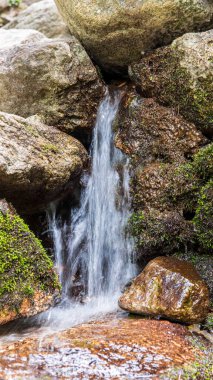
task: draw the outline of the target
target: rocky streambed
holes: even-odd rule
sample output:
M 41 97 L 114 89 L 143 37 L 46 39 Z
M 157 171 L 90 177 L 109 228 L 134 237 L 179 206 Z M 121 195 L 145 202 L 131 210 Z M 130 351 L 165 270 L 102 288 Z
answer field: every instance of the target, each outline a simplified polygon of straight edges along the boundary
M 0 350 L 1 355 L 0 364 L 0 378 L 7 380 L 12 379 L 106 379 L 155 379 L 166 378 L 165 371 L 174 366 L 183 368 L 184 365 L 188 365 L 195 360 L 197 355 L 205 355 L 199 349 L 194 347 L 189 339 L 191 334 L 186 327 L 166 321 L 151 320 L 134 318 L 130 318 L 124 313 L 106 315 L 100 319 L 77 326 L 62 332 L 47 333 L 44 329 L 30 332 L 28 337 L 20 341 L 2 343 Z

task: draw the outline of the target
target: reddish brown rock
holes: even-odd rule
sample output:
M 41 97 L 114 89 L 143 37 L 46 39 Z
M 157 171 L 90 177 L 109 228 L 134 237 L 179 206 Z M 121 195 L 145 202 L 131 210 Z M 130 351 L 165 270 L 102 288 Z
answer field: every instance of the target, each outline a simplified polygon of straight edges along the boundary
M 34 379 L 53 378 L 57 373 L 57 378 L 64 379 L 111 379 L 116 380 L 130 378 L 136 378 L 145 376 L 157 380 L 164 371 L 174 366 L 182 367 L 185 363 L 191 363 L 195 358 L 195 350 L 188 340 L 190 334 L 185 327 L 166 321 L 161 321 L 127 318 L 123 319 L 109 316 L 103 320 L 84 324 L 70 329 L 64 332 L 60 332 L 47 336 L 42 335 L 42 340 L 38 336 L 38 332 L 31 333 L 31 337 L 21 342 L 5 344 L 0 351 L 1 355 L 0 362 L 0 377 L 5 380 L 9 380 L 9 376 L 31 379 L 33 373 Z
M 117 134 L 115 142 L 117 147 L 137 160 L 137 164 L 141 163 L 146 164 L 154 161 L 163 162 L 180 162 L 185 160 L 185 158 L 190 156 L 196 152 L 200 146 L 204 144 L 206 140 L 203 136 L 197 129 L 193 123 L 188 122 L 182 117 L 169 108 L 160 105 L 152 99 L 146 99 L 139 96 L 133 90 L 124 97 L 122 104 L 116 123 Z
M 132 87 L 123 98 L 120 109 L 115 122 L 116 146 L 129 156 L 131 168 L 130 174 L 131 178 L 130 186 L 133 214 L 129 224 L 129 232 L 135 238 L 136 256 L 139 261 L 149 256 L 165 255 L 185 251 L 186 246 L 189 252 L 195 246 L 197 252 L 198 238 L 192 220 L 196 209 L 198 196 L 201 187 L 206 179 L 200 178 L 203 172 L 208 173 L 211 164 L 206 164 L 207 168 L 203 170 L 199 157 L 210 157 L 210 152 L 200 148 L 206 144 L 207 140 L 193 123 L 187 121 L 173 109 L 162 106 L 152 99 L 145 99 L 138 95 Z M 208 162 L 206 158 L 201 161 Z
M 124 293 L 119 300 L 119 306 L 123 309 L 132 313 L 144 315 L 160 316 L 187 323 L 197 323 L 203 321 L 208 314 L 209 306 L 209 295 L 207 287 L 194 268 L 192 264 L 173 258 L 165 257 L 158 257 L 150 262 L 143 271 L 133 282 L 130 287 L 126 289 Z

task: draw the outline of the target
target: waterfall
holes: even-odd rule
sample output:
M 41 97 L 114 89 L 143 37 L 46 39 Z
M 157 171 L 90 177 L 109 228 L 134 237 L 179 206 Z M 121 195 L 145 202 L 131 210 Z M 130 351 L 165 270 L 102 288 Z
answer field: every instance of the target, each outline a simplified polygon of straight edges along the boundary
M 133 250 L 132 241 L 125 232 L 130 210 L 128 159 L 123 153 L 114 146 L 113 137 L 113 122 L 119 106 L 121 94 L 118 90 L 111 95 L 107 93 L 100 105 L 94 130 L 91 149 L 91 174 L 85 175 L 83 179 L 85 186 L 81 195 L 80 206 L 71 210 L 70 225 L 61 226 L 60 220 L 56 216 L 56 211 L 53 207 L 49 215 L 50 228 L 53 234 L 55 254 L 61 282 L 63 287 L 63 295 L 66 300 L 72 298 L 73 293 L 77 292 L 81 300 L 86 303 L 103 302 L 110 299 L 110 303 L 116 302 L 121 289 L 125 284 L 135 273 L 135 268 L 131 261 L 131 257 Z M 62 246 L 65 238 L 67 254 L 65 259 Z M 63 272 L 61 268 L 67 268 Z

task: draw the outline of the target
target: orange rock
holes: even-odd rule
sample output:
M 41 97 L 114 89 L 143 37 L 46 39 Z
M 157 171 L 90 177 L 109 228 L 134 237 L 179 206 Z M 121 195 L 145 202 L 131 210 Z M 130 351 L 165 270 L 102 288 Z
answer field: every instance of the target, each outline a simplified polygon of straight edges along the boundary
M 162 316 L 172 320 L 175 320 L 187 323 L 198 323 L 205 319 L 208 313 L 209 305 L 209 296 L 208 289 L 204 282 L 198 274 L 192 264 L 174 258 L 164 257 L 158 257 L 150 262 L 141 273 L 126 290 L 119 300 L 119 306 L 123 309 L 133 313 L 145 315 Z
M 107 317 L 103 320 L 95 321 L 74 327 L 64 332 L 58 332 L 45 337 L 42 329 L 42 340 L 38 335 L 38 331 L 30 332 L 30 337 L 20 342 L 6 344 L 0 351 L 0 378 L 8 380 L 10 376 L 14 378 L 35 379 L 51 378 L 70 379 L 110 379 L 114 380 L 140 377 L 150 375 L 152 379 L 158 380 L 163 372 L 169 368 L 176 366 L 182 366 L 194 360 L 195 350 L 188 341 L 189 331 L 183 326 L 166 321 L 125 318 L 117 318 L 113 315 Z

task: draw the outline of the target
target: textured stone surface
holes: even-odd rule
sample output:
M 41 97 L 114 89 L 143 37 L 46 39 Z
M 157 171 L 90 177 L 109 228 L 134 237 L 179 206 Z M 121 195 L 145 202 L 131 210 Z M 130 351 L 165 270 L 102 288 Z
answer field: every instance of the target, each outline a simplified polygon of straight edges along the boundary
M 161 103 L 175 107 L 177 111 L 181 113 L 188 119 L 199 125 L 203 132 L 212 135 L 213 133 L 213 30 L 201 33 L 189 33 L 177 39 L 169 46 L 164 48 L 160 48 L 147 54 L 140 62 L 132 65 L 129 70 L 131 78 L 139 85 L 142 92 L 145 96 L 156 98 Z
M 153 162 L 184 162 L 186 157 L 192 156 L 198 149 L 206 141 L 202 134 L 198 131 L 194 124 L 188 122 L 182 117 L 169 108 L 161 106 L 152 99 L 147 99 L 143 98 L 132 91 L 123 99 L 122 106 L 119 114 L 115 123 L 115 129 L 117 126 L 117 132 L 115 142 L 117 147 L 137 160 L 137 164 L 141 163 L 144 165 Z
M 175 257 L 181 260 L 183 260 L 191 262 L 194 266 L 199 274 L 205 282 L 207 285 L 209 289 L 211 301 L 213 301 L 213 278 L 212 274 L 213 262 L 213 256 L 210 251 L 210 253 L 201 255 L 196 252 L 185 252 L 181 253 L 176 253 Z
M 84 0 L 80 1 L 76 0 L 55 0 L 58 6 L 71 31 L 82 43 L 96 62 L 106 67 L 121 67 L 129 64 L 140 58 L 142 53 L 157 46 L 168 44 L 176 37 L 182 35 L 183 33 L 193 31 L 209 25 L 213 13 L 213 9 L 211 1 L 201 0 L 166 0 L 162 1 L 152 0 L 121 0 L 117 1 L 111 0 L 104 1 Z
M 6 30 L 0 29 L 0 111 L 16 114 L 20 116 L 26 117 L 37 114 L 42 117 L 45 123 L 49 125 L 54 125 L 69 132 L 78 129 L 89 129 L 93 127 L 96 114 L 96 110 L 103 93 L 103 87 L 98 77 L 96 70 L 88 56 L 82 47 L 74 37 L 70 38 L 69 43 L 60 39 L 49 39 L 39 32 L 31 30 L 15 29 Z
M 72 188 L 73 184 L 78 181 L 78 177 L 87 161 L 87 155 L 86 151 L 80 142 L 53 127 L 47 126 L 36 120 L 25 119 L 17 116 L 0 112 L 0 193 L 14 204 L 17 208 L 27 212 L 35 211 L 39 208 L 43 207 L 49 202 Z
M 167 163 L 155 162 L 144 166 L 141 164 L 137 167 L 137 160 L 132 159 L 133 170 L 131 186 L 133 213 L 129 223 L 129 228 L 131 233 L 135 239 L 137 250 L 137 257 L 141 258 L 152 255 L 163 254 L 169 254 L 180 252 L 191 251 L 197 254 L 204 254 L 211 253 L 213 247 L 212 224 L 212 203 L 213 199 L 212 195 L 213 185 L 212 181 L 213 159 L 213 143 L 202 148 L 193 156 L 193 160 L 182 163 Z
M 202 187 L 210 180 L 212 173 L 212 149 L 211 144 L 204 148 L 201 146 L 207 143 L 206 139 L 193 123 L 188 122 L 174 110 L 157 104 L 153 99 L 146 99 L 141 97 L 131 89 L 123 98 L 114 126 L 116 134 L 115 138 L 116 146 L 130 157 L 131 171 L 130 169 L 131 180 L 130 185 L 133 214 L 129 222 L 129 229 L 135 240 L 138 260 L 158 254 L 170 254 L 193 247 L 197 252 L 198 248 L 205 251 L 211 242 L 207 237 L 211 235 L 211 207 L 204 211 L 198 221 L 200 225 L 196 227 L 194 217 L 196 212 Z M 199 237 L 199 231 L 204 232 Z
M 53 304 L 54 296 L 58 294 L 59 290 L 59 285 L 56 275 L 53 270 L 53 264 L 47 255 L 40 242 L 29 229 L 22 219 L 16 213 L 12 206 L 8 204 L 5 200 L 0 200 L 0 325 L 21 317 L 26 317 L 34 315 L 45 310 Z
M 23 1 L 18 5 L 20 6 L 10 6 L 9 4 L 9 0 L 0 0 L 0 27 L 1 27 L 8 23 L 22 11 L 25 9 L 26 9 L 27 5 L 25 1 Z
M 31 29 L 36 30 L 42 33 L 47 37 L 51 38 L 60 37 L 69 38 L 70 36 L 69 30 L 60 15 L 55 4 L 54 0 L 42 0 L 31 5 L 21 12 L 9 23 L 3 29 L 14 29 L 12 28 L 21 29 Z
M 20 342 L 6 344 L 1 348 L 0 369 L 0 376 L 6 380 L 9 380 L 9 376 L 18 377 L 26 379 L 35 379 L 51 378 L 70 379 L 107 379 L 118 380 L 150 378 L 156 380 L 165 370 L 174 366 L 182 366 L 194 360 L 195 350 L 188 341 L 189 333 L 185 327 L 165 321 L 160 321 L 137 319 L 124 319 L 108 316 L 103 320 L 84 324 L 53 335 L 38 337 L 38 331 L 31 332 L 30 338 Z
M 158 257 L 150 262 L 141 273 L 125 291 L 119 300 L 119 306 L 123 309 L 132 313 L 140 314 L 144 315 L 161 316 L 171 319 L 189 323 L 197 323 L 203 321 L 207 315 L 209 310 L 209 295 L 207 287 L 198 274 L 192 264 L 174 258 L 164 257 Z

